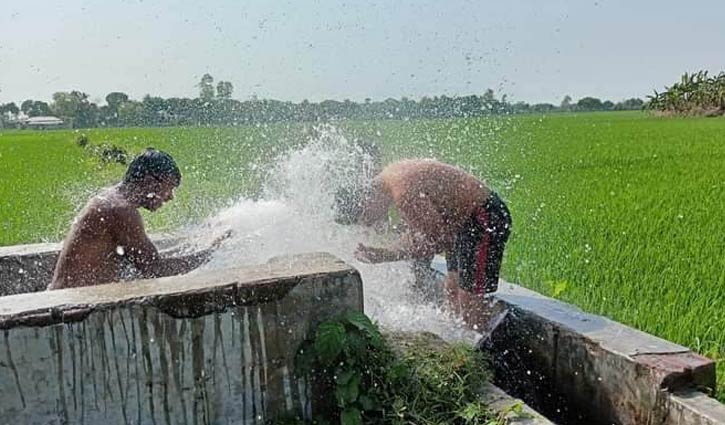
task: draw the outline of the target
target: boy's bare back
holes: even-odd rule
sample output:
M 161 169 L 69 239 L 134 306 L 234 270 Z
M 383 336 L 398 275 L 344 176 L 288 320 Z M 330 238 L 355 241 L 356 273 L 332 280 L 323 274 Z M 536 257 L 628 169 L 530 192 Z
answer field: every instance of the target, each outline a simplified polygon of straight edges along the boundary
M 413 231 L 426 235 L 430 241 L 435 241 L 438 249 L 445 250 L 457 231 L 473 212 L 490 194 L 490 189 L 473 176 L 456 167 L 433 160 L 422 159 L 401 161 L 387 166 L 376 179 L 382 187 L 391 197 L 401 216 Z
M 48 289 L 55 289 L 84 286 L 111 282 L 117 280 L 122 267 L 123 259 L 130 247 L 125 246 L 124 240 L 129 238 L 124 233 L 139 233 L 129 226 L 143 231 L 143 224 L 139 212 L 128 204 L 118 193 L 115 187 L 107 190 L 91 199 L 75 220 L 65 241 L 57 263 L 52 282 Z

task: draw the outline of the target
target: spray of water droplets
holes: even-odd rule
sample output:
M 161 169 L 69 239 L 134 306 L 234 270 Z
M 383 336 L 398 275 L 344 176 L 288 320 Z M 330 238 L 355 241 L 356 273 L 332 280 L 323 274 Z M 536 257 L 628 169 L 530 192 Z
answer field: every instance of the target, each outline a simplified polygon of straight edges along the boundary
M 376 173 L 376 159 L 357 143 L 350 141 L 333 126 L 317 127 L 314 137 L 300 148 L 286 153 L 278 158 L 268 175 L 261 200 L 240 199 L 234 206 L 221 211 L 201 225 L 189 231 L 190 239 L 200 246 L 208 244 L 214 237 L 227 229 L 235 231 L 233 237 L 223 245 L 206 268 L 234 267 L 263 263 L 275 256 L 312 252 L 328 252 L 352 265 L 361 273 L 364 286 L 365 312 L 385 328 L 400 331 L 430 331 L 450 340 L 475 340 L 478 336 L 464 327 L 460 320 L 453 318 L 438 306 L 416 300 L 411 288 L 413 278 L 410 266 L 406 261 L 371 266 L 354 260 L 353 253 L 358 242 L 375 237 L 372 231 L 358 226 L 345 226 L 334 223 L 334 195 L 340 187 L 361 186 Z

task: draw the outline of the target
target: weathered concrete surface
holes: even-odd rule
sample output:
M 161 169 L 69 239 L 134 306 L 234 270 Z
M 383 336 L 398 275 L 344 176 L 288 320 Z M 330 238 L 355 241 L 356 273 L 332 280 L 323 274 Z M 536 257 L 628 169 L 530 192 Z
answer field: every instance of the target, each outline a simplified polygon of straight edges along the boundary
M 501 372 L 499 377 L 503 387 L 527 399 L 525 395 L 535 389 L 537 401 L 532 406 L 556 406 L 554 414 L 560 414 L 567 422 L 614 424 L 661 424 L 668 413 L 668 392 L 689 388 L 715 388 L 715 366 L 714 362 L 683 347 L 601 317 L 584 313 L 574 307 L 511 284 L 504 284 L 490 302 L 504 304 L 509 311 L 502 324 L 494 330 L 487 344 Z
M 672 394 L 669 398 L 668 404 L 669 408 L 667 417 L 663 425 L 720 425 L 725 424 L 725 406 L 714 399 L 700 392 L 699 391 L 683 391 Z
M 45 289 L 51 280 L 53 271 L 61 244 L 42 244 L 22 245 L 6 247 L 0 247 L 0 295 L 11 295 L 19 293 L 40 291 Z
M 527 405 L 521 400 L 510 396 L 498 387 L 492 384 L 487 384 L 483 391 L 485 395 L 483 401 L 492 411 L 497 412 L 505 419 L 507 424 L 516 425 L 553 425 L 553 423 Z M 518 413 L 513 408 L 517 406 L 521 409 Z
M 663 424 L 674 405 L 670 400 L 670 392 L 688 389 L 711 389 L 715 387 L 715 365 L 713 361 L 697 354 L 684 347 L 653 336 L 602 317 L 585 313 L 573 306 L 547 297 L 513 284 L 502 282 L 498 292 L 489 297 L 490 320 L 497 321 L 486 329 L 488 336 L 481 345 L 493 356 L 497 383 L 510 394 L 521 398 L 556 422 L 574 424 Z M 437 260 L 433 267 L 440 272 L 445 272 L 445 263 Z M 723 406 L 711 399 L 715 406 Z
M 41 291 L 45 290 L 51 280 L 55 265 L 62 243 L 40 243 L 38 244 L 19 245 L 0 247 L 0 296 Z M 173 252 L 180 240 L 169 235 L 152 235 L 151 238 L 164 255 Z
M 263 423 L 283 413 L 310 414 L 309 388 L 291 372 L 295 351 L 317 323 L 349 309 L 362 311 L 362 286 L 358 272 L 327 254 L 317 254 L 276 259 L 259 266 L 151 280 L 0 297 L 0 417 L 3 423 L 32 424 L 88 423 L 151 424 L 192 424 Z

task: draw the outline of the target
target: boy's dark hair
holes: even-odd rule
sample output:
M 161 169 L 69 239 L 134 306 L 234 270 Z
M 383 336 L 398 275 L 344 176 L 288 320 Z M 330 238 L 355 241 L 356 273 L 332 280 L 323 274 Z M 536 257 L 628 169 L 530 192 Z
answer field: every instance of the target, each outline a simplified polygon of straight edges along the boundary
M 178 185 L 181 181 L 181 174 L 179 169 L 173 158 L 167 153 L 151 148 L 147 148 L 145 152 L 136 157 L 130 164 L 124 177 L 124 183 L 141 182 L 148 174 L 158 179 L 170 179 Z
M 341 187 L 335 194 L 335 221 L 339 224 L 353 224 L 357 222 L 361 215 L 363 210 L 363 205 L 364 189 L 356 187 Z

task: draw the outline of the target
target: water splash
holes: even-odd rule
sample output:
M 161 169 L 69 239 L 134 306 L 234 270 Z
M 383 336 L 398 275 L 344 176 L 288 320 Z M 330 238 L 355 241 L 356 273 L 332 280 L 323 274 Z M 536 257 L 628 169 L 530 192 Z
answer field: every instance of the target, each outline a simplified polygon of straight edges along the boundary
M 202 225 L 190 231 L 192 241 L 199 246 L 205 246 L 217 235 L 230 228 L 234 230 L 234 237 L 225 243 L 206 267 L 219 268 L 263 263 L 273 256 L 319 251 L 329 252 L 357 268 L 364 279 L 365 312 L 385 328 L 400 331 L 429 331 L 449 340 L 476 340 L 478 335 L 466 329 L 461 321 L 434 304 L 417 301 L 412 289 L 413 277 L 410 264 L 405 261 L 371 266 L 354 260 L 353 253 L 358 242 L 378 238 L 373 231 L 359 226 L 345 226 L 334 223 L 334 195 L 338 188 L 363 185 L 378 170 L 377 161 L 360 143 L 349 140 L 333 126 L 316 128 L 315 134 L 300 148 L 282 155 L 271 169 L 259 200 L 240 199 L 234 206 L 221 211 Z

